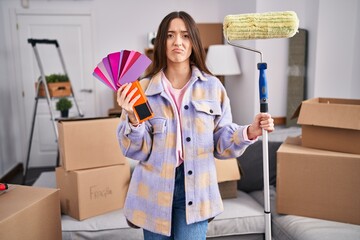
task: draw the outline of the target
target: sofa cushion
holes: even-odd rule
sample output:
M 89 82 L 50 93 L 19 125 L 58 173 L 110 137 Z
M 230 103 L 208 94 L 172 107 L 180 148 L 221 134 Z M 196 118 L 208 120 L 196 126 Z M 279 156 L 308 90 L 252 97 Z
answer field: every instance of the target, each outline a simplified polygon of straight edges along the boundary
M 264 221 L 263 208 L 251 197 L 246 193 L 239 191 L 237 198 L 223 200 L 225 211 L 209 223 L 207 237 L 231 236 L 264 233 Z M 127 224 L 121 209 L 105 214 L 101 215 L 81 221 L 76 220 L 68 216 L 64 215 L 62 217 L 62 226 L 63 236 L 77 236 L 77 239 L 84 239 L 80 236 L 91 236 L 91 239 L 95 239 L 99 238 L 106 239 L 143 239 L 142 229 L 136 229 L 130 228 Z M 73 238 L 64 238 L 68 240 Z
M 208 237 L 227 236 L 235 236 L 241 235 L 265 233 L 264 214 L 263 207 L 259 204 L 251 197 L 246 193 L 238 190 L 237 194 L 237 198 L 227 199 L 223 200 L 224 206 L 224 212 L 219 215 L 212 221 L 209 224 L 207 235 Z
M 272 234 L 274 239 L 279 240 L 303 240 L 301 239 L 312 240 L 324 239 L 331 240 L 347 240 L 360 239 L 360 225 L 350 224 L 313 218 L 292 215 L 278 214 L 276 210 L 276 189 L 274 186 L 270 186 L 270 208 L 272 219 Z M 258 201 L 259 205 L 264 203 L 264 191 L 255 191 L 248 194 Z
M 263 189 L 263 162 L 262 145 L 262 141 L 257 141 L 248 147 L 244 153 L 239 157 L 237 159 L 241 169 L 241 178 L 238 182 L 238 189 L 246 192 L 250 192 Z M 269 141 L 268 144 L 269 168 L 269 177 L 270 185 L 276 186 L 276 153 L 282 142 L 273 142 Z

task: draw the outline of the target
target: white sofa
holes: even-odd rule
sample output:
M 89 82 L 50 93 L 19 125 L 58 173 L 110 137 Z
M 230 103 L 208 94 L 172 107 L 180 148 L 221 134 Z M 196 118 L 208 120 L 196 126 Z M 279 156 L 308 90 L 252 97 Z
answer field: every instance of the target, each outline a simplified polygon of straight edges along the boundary
M 264 239 L 265 235 L 263 205 L 263 191 L 259 190 L 248 193 L 239 190 L 236 198 L 224 200 L 224 205 L 225 211 L 217 217 L 209 224 L 208 234 L 208 239 L 241 240 L 251 240 Z M 270 186 L 272 221 L 272 233 L 273 239 L 280 240 L 317 240 L 321 239 L 336 240 L 349 240 L 360 239 L 360 225 L 355 225 L 323 220 L 290 215 L 281 215 L 276 213 L 276 206 L 275 202 L 276 190 L 275 186 Z M 142 230 L 130 228 L 127 224 L 121 210 L 115 211 L 81 221 L 72 218 L 66 215 L 62 215 L 62 234 L 64 240 L 86 240 L 90 239 L 123 240 L 139 240 L 143 239 Z M 39 187 L 56 187 L 55 172 L 45 172 L 41 176 L 33 185 Z
M 264 225 L 264 218 L 263 207 L 252 197 L 248 194 L 242 191 L 238 191 L 237 198 L 225 199 L 224 204 L 225 211 L 209 223 L 208 238 L 221 239 L 241 239 L 248 240 L 263 239 L 265 230 Z M 79 221 L 67 215 L 62 215 L 62 229 L 63 239 L 70 240 L 76 239 L 78 240 L 82 239 L 131 240 L 138 240 L 143 239 L 142 230 L 130 228 L 127 224 L 121 209 L 81 221 Z M 56 181 L 54 172 L 42 173 L 33 186 L 40 187 L 48 187 L 52 188 L 56 187 Z
M 208 239 L 241 240 L 250 240 L 265 239 L 265 229 L 263 207 L 264 197 L 262 189 L 262 158 L 259 154 L 259 149 L 262 143 L 258 142 L 248 148 L 244 154 L 237 160 L 240 162 L 242 170 L 242 176 L 238 184 L 238 193 L 237 198 L 229 199 L 224 199 L 224 212 L 218 216 L 209 224 L 208 234 Z M 272 225 L 272 235 L 274 240 L 317 240 L 321 239 L 334 240 L 351 240 L 360 239 L 360 225 L 349 224 L 291 215 L 285 215 L 277 214 L 275 201 L 276 199 L 276 150 L 288 135 L 299 135 L 299 128 L 292 131 L 287 131 L 278 130 L 276 135 L 269 135 L 269 154 L 270 176 L 270 192 Z M 138 240 L 143 239 L 142 230 L 130 228 L 127 224 L 121 210 L 118 210 L 81 221 L 76 220 L 66 215 L 62 215 L 62 232 L 64 240 L 87 240 L 91 239 L 122 240 Z M 46 172 L 41 175 L 33 185 L 39 187 L 48 187 L 53 188 L 57 185 L 54 172 Z M 130 160 L 132 164 L 136 163 Z

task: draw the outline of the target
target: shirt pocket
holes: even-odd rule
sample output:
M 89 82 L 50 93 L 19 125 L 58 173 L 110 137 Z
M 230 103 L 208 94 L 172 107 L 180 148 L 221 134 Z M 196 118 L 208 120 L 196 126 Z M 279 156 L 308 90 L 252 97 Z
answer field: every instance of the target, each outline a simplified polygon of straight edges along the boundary
M 221 115 L 221 111 L 220 102 L 212 100 L 195 100 L 197 101 L 192 101 L 192 103 L 196 111 L 200 114 L 204 114 L 209 116 L 213 116 L 213 117 Z
M 166 131 L 167 120 L 164 118 L 158 117 L 154 117 L 148 120 L 149 121 L 152 133 L 153 134 L 158 134 L 165 133 Z
M 166 144 L 166 136 L 168 131 L 167 128 L 167 119 L 159 117 L 154 117 L 150 119 L 149 118 L 148 122 L 150 125 L 150 131 L 152 135 L 152 144 L 153 150 L 158 151 L 163 148 Z
M 197 101 L 192 101 L 192 103 L 195 109 L 195 123 L 198 127 L 205 126 L 207 130 L 211 130 L 212 131 L 204 131 L 206 132 L 210 134 L 212 134 L 213 133 L 215 118 L 221 115 L 221 111 L 220 102 L 212 100 L 195 100 Z

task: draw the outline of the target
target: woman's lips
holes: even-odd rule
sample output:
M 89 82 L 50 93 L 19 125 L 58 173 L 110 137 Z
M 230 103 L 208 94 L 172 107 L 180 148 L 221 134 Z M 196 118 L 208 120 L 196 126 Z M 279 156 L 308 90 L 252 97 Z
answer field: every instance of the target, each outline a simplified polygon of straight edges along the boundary
M 184 51 L 182 49 L 176 48 L 171 51 L 178 53 L 182 53 Z

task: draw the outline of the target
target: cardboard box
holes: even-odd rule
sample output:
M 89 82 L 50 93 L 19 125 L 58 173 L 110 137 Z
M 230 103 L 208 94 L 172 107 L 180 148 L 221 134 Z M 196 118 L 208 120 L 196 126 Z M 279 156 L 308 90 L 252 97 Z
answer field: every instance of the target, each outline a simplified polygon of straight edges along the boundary
M 360 100 L 325 98 L 314 98 L 302 102 L 301 106 L 297 110 L 294 115 L 294 117 L 298 116 L 298 121 L 296 122 L 302 126 L 302 144 L 306 147 L 342 152 L 360 154 Z
M 50 97 L 63 97 L 70 96 L 71 94 L 71 86 L 70 82 L 59 82 L 55 83 L 48 83 L 47 86 L 49 91 Z M 41 84 L 39 90 L 39 94 L 38 92 L 39 97 L 44 97 L 46 96 L 44 84 Z M 37 86 L 38 82 L 35 83 L 35 88 L 37 88 Z
M 232 159 L 222 160 L 215 159 L 216 168 L 217 172 L 217 178 L 219 186 L 220 193 L 222 198 L 225 199 L 232 198 L 236 198 L 237 194 L 237 182 L 240 178 L 240 174 L 239 167 L 235 158 Z
M 130 179 L 130 168 L 128 163 L 121 165 L 117 165 L 83 170 L 67 171 L 61 167 L 56 168 L 56 177 L 57 187 L 60 188 L 61 209 L 63 213 L 68 215 L 78 220 L 82 220 L 88 218 L 106 213 L 114 210 L 123 208 L 124 203 L 127 192 Z
M 60 158 L 61 164 L 66 171 L 100 167 L 126 163 L 125 162 L 125 158 L 122 153 L 120 148 L 116 134 L 116 130 L 119 122 L 119 118 L 90 118 L 86 119 L 78 119 L 60 120 L 58 123 Z
M 60 205 L 59 190 L 57 189 L 39 188 L 19 185 L 10 185 L 8 190 L 0 195 L 0 239 L 23 240 L 23 239 L 30 240 L 47 239 L 58 240 L 62 239 Z
M 223 44 L 223 27 L 222 23 L 197 23 L 197 27 L 198 27 L 202 44 L 205 50 L 207 50 L 208 49 L 210 45 L 221 44 Z
M 343 153 L 302 147 L 299 138 L 295 139 L 288 138 L 280 147 L 277 152 L 277 196 L 276 200 L 277 206 L 277 212 L 283 214 L 289 214 L 322 219 L 355 224 L 360 224 L 360 193 L 359 189 L 360 183 L 360 155 L 356 154 Z
M 231 181 L 219 182 L 218 184 L 219 186 L 220 194 L 222 198 L 222 199 L 226 199 L 235 198 L 237 197 L 237 180 L 233 180 Z

